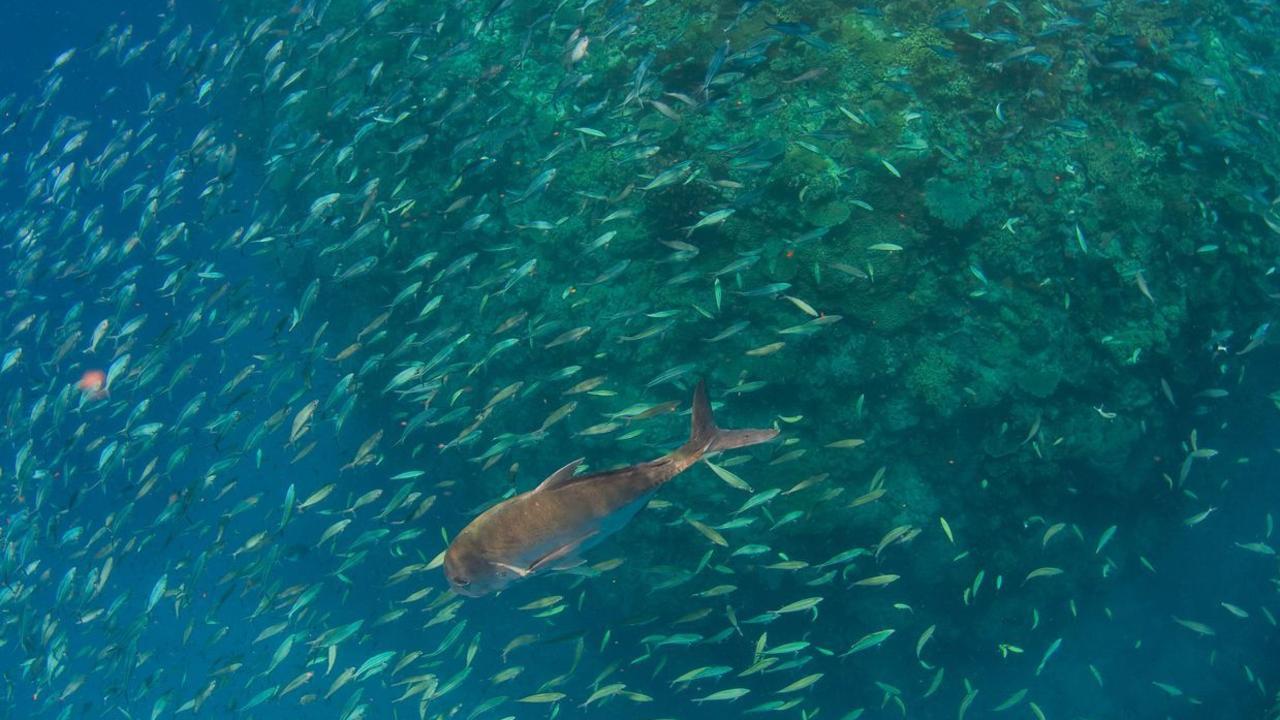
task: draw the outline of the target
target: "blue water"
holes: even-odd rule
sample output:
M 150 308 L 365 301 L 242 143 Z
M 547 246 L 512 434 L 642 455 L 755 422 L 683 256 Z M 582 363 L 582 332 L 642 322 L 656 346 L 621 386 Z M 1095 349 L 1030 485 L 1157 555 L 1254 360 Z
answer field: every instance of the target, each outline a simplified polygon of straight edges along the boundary
M 1032 219 L 1008 246 L 994 204 L 958 232 L 922 208 L 929 168 L 870 139 L 844 173 L 810 172 L 807 157 L 829 150 L 825 78 L 862 77 L 887 35 L 879 25 L 836 28 L 840 10 L 817 4 L 772 9 L 820 26 L 818 45 L 770 31 L 748 6 L 747 30 L 782 46 L 724 60 L 729 83 L 704 81 L 737 6 L 706 12 L 584 3 L 542 34 L 547 8 L 339 3 L 113 6 L 85 3 L 7 8 L 0 35 L 0 126 L 15 126 L 0 138 L 0 353 L 13 362 L 0 373 L 0 718 L 831 717 L 1266 718 L 1277 712 L 1277 464 L 1276 349 L 1264 330 L 1273 317 L 1278 234 L 1264 220 L 1275 186 L 1274 69 L 1269 6 L 1241 6 L 1194 26 L 1213 43 L 1152 31 L 1157 46 L 1178 47 L 1180 103 L 1147 74 L 1132 77 L 1133 108 L 1096 64 L 1088 97 L 1055 86 L 1095 133 L 1110 125 L 1146 139 L 1177 133 L 1186 155 L 1154 163 L 1148 193 L 1166 207 L 1204 204 L 1153 230 L 1132 206 L 1143 187 L 1040 176 L 997 169 L 1034 163 L 1017 133 L 976 120 L 941 139 L 997 175 L 971 182 Z M 480 511 L 583 455 L 593 470 L 650 460 L 685 441 L 693 382 L 705 375 L 725 427 L 778 426 L 780 442 L 712 459 L 753 486 L 744 492 L 698 466 L 662 489 L 631 524 L 587 554 L 585 570 L 531 578 L 498 595 L 469 600 L 453 595 L 437 565 L 448 542 Z M 982 76 L 984 48 L 952 34 L 969 95 L 916 72 L 922 113 L 991 105 L 980 93 L 1030 98 L 1018 122 L 1036 122 L 1031 65 Z M 1119 35 L 1151 21 L 1146 5 L 1126 5 L 1073 41 L 1106 61 L 1149 57 Z M 799 124 L 789 150 L 754 154 L 790 168 L 768 183 L 703 153 L 771 138 Z M 876 206 L 825 237 L 787 244 L 811 229 L 808 191 Z M 642 121 L 622 103 L 647 50 L 663 53 L 651 70 L 676 96 L 652 92 Z M 639 127 L 653 159 L 600 159 L 594 148 Z M 1063 149 L 1057 132 L 1032 129 L 1043 152 L 1078 158 L 1125 151 L 1113 141 Z M 869 79 L 840 101 L 890 123 L 890 104 Z M 686 155 L 700 159 L 697 176 L 665 189 L 635 190 Z M 593 432 L 625 407 L 669 401 L 680 410 Z M 1049 393 L 1025 391 L 1024 372 L 1047 364 L 1067 369 Z M 685 229 L 740 190 L 722 227 Z M 809 303 L 841 319 L 798 334 L 775 332 L 810 320 Z M 545 191 L 511 204 L 547 163 L 559 170 Z M 119 171 L 99 183 L 113 142 L 132 153 Z M 103 393 L 76 384 L 112 367 L 120 371 Z M 764 259 L 713 281 L 715 270 L 754 252 Z M 573 60 L 575 24 L 593 38 L 586 57 Z M 816 610 L 769 615 L 793 601 L 820 597 Z M 889 27 L 929 28 L 896 6 Z M 845 179 L 800 192 L 789 177 Z M 858 640 L 892 629 L 880 644 L 842 657 Z M 424 375 L 395 389 L 392 378 L 415 362 Z M 597 392 L 565 395 L 573 384 L 602 374 Z M 751 323 L 726 341 L 705 341 L 740 319 Z M 668 384 L 649 380 L 684 362 L 693 367 Z M 572 400 L 569 417 L 538 431 L 550 413 Z M 775 488 L 779 495 L 738 514 L 747 498 Z M 1227 149 L 1233 136 L 1254 137 L 1254 153 Z M 563 332 L 590 325 L 583 338 L 547 347 Z M 705 108 L 680 100 L 705 83 Z M 1131 277 L 1147 271 L 1151 308 Z M 313 211 L 325 193 L 340 193 L 332 211 Z M 717 676 L 674 682 L 700 666 Z M 80 121 L 87 138 L 63 154 Z M 1052 33 L 1025 42 L 1059 49 Z M 398 150 L 425 131 L 425 149 Z M 1221 58 L 1216 42 L 1250 55 Z M 738 295 L 777 281 L 788 289 Z M 613 227 L 618 238 L 581 249 Z M 426 251 L 439 259 L 404 271 Z M 697 280 L 668 282 L 689 266 Z M 346 277 L 367 256 L 376 267 Z M 615 207 L 636 215 L 601 221 Z

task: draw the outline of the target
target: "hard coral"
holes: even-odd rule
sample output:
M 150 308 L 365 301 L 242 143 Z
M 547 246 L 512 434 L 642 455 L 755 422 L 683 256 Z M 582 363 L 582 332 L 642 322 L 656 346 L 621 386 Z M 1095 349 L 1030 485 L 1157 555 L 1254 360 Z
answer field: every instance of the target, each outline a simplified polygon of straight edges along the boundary
M 926 208 L 931 216 L 940 221 L 947 227 L 954 230 L 962 229 L 982 211 L 985 205 L 984 201 L 975 195 L 971 186 L 940 178 L 933 178 L 925 183 L 924 199 Z

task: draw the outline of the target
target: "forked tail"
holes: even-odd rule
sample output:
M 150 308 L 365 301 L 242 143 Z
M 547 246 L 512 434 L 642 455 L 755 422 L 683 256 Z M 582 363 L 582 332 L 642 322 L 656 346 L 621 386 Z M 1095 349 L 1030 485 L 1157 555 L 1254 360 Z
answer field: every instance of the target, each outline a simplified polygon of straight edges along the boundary
M 730 449 L 748 446 L 772 440 L 779 432 L 775 429 L 722 429 L 716 426 L 706 391 L 705 382 L 700 380 L 694 390 L 692 410 L 692 426 L 690 439 L 676 452 L 695 460 L 704 455 Z

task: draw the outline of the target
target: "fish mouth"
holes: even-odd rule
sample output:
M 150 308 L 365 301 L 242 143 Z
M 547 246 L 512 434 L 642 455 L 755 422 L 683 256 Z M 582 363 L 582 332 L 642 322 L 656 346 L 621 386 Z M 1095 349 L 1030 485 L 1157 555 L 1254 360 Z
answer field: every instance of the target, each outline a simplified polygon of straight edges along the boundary
M 472 586 L 461 586 L 451 582 L 450 587 L 455 594 L 466 597 L 477 598 L 487 594 L 483 589 Z

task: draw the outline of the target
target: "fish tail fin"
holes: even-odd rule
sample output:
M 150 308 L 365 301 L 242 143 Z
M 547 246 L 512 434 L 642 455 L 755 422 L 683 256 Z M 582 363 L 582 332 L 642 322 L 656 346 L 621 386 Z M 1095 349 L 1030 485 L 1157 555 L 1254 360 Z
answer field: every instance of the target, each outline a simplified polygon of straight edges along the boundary
M 692 424 L 690 440 L 677 452 L 697 459 L 704 455 L 766 442 L 775 438 L 779 432 L 775 429 L 721 429 L 716 425 L 707 395 L 704 381 L 700 380 L 694 390 L 692 410 Z

